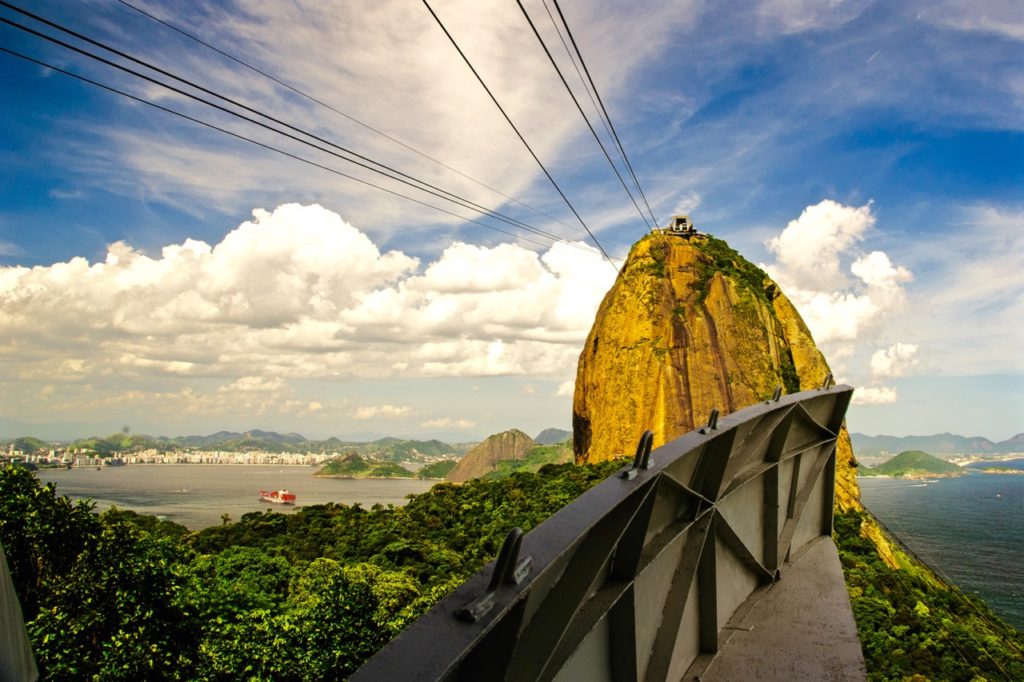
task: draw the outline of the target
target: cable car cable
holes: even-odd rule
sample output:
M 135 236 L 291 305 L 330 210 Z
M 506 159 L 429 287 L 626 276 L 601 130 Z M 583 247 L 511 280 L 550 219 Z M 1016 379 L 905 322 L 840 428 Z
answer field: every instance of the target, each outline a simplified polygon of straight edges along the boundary
M 598 248 L 618 274 L 619 269 L 587 225 L 581 216 L 520 132 L 460 47 L 438 16 L 431 7 L 428 0 L 422 0 L 431 15 L 494 103 L 553 186 L 574 215 L 590 236 Z
M 114 87 L 23 54 L 0 45 L 0 51 L 105 90 L 235 138 L 315 167 L 404 199 L 417 204 L 481 226 L 494 231 L 544 247 L 550 247 L 551 244 L 539 242 L 524 236 L 503 230 L 473 218 L 466 217 L 453 212 L 357 177 L 229 130 L 208 122 L 126 92 Z
M 378 135 L 502 197 L 553 221 L 558 222 L 574 230 L 579 229 L 551 215 L 497 189 L 474 177 L 390 135 L 319 99 L 297 87 L 203 40 L 197 36 L 134 5 L 126 0 L 116 0 L 121 4 L 197 43 L 254 72 L 263 76 L 300 96 L 325 108 Z
M 172 91 L 238 118 L 361 167 L 463 207 L 474 210 L 506 223 L 552 240 L 570 242 L 566 239 L 482 206 L 470 200 L 421 180 L 288 124 L 252 108 L 211 91 L 149 64 L 68 29 L 58 28 L 149 68 L 168 76 L 263 117 L 385 169 L 384 171 L 323 147 L 181 89 L 65 42 L 0 16 L 1 22 L 97 61 Z M 11 6 L 6 1 L 0 0 L 0 5 Z M 49 24 L 48 20 L 40 20 Z
M 639 182 L 609 115 L 584 59 L 580 51 L 566 19 L 557 0 L 552 0 L 581 64 L 607 120 L 617 144 L 629 171 L 640 192 L 644 202 L 657 227 L 658 223 Z
M 304 130 L 170 72 L 73 30 L 20 8 L 4 0 L 0 0 L 0 4 L 31 18 L 198 90 L 351 155 L 385 169 L 386 173 L 344 156 L 329 151 L 213 103 L 111 61 L 8 19 L 0 17 L 1 22 L 141 78 L 235 116 L 269 129 L 330 154 L 406 184 L 411 184 L 387 173 L 392 173 L 431 189 L 410 185 L 422 191 L 438 196 L 438 191 L 453 198 L 440 197 L 467 208 L 471 208 L 494 218 L 550 239 L 568 241 L 561 237 L 483 206 L 471 200 L 405 173 L 317 135 Z
M 561 70 L 543 39 L 521 0 L 516 0 L 517 3 L 539 43 L 559 77 L 559 78 L 603 153 L 647 228 L 649 230 L 652 226 L 643 213 L 626 183 L 576 97 Z

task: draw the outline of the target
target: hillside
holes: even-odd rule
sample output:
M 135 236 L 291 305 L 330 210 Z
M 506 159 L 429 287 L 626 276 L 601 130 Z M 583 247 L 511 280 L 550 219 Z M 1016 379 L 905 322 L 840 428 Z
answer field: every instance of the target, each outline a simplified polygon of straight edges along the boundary
M 329 461 L 312 475 L 319 477 L 360 479 L 365 478 L 411 478 L 415 475 L 408 470 L 396 464 L 388 462 L 384 463 L 366 460 L 356 453 L 351 453 Z
M 452 459 L 441 460 L 441 461 L 425 465 L 416 472 L 416 477 L 421 479 L 436 480 L 441 480 L 458 464 L 458 460 Z
M 540 445 L 552 445 L 561 443 L 571 438 L 572 432 L 556 428 L 547 428 L 542 431 L 534 438 L 534 442 Z
M 573 406 L 574 450 L 577 463 L 602 461 L 634 450 L 640 433 L 651 428 L 656 447 L 701 425 L 714 408 L 725 415 L 770 397 L 778 385 L 787 393 L 820 386 L 830 370 L 799 314 L 774 281 L 722 241 L 713 237 L 682 238 L 647 235 L 634 245 L 619 277 L 603 300 L 579 360 Z M 860 508 L 853 454 L 845 428 L 840 435 L 837 459 L 837 499 L 843 508 Z
M 889 460 L 873 468 L 861 467 L 858 475 L 865 476 L 889 476 L 899 478 L 944 477 L 960 476 L 965 473 L 960 467 L 940 459 L 922 451 L 915 450 L 902 452 Z
M 34 437 L 28 436 L 15 439 L 12 443 L 14 450 L 26 453 L 31 453 L 43 450 L 48 450 L 52 448 L 50 444 Z
M 505 460 L 522 460 L 528 451 L 534 447 L 534 441 L 527 435 L 516 428 L 491 436 L 469 451 L 447 475 L 445 479 L 451 482 L 463 482 L 486 475 L 495 469 L 497 462 Z
M 562 442 L 548 445 L 535 444 L 521 459 L 503 460 L 496 462 L 492 471 L 484 475 L 485 480 L 505 477 L 517 472 L 537 472 L 546 465 L 573 463 L 573 456 L 571 443 L 568 439 Z

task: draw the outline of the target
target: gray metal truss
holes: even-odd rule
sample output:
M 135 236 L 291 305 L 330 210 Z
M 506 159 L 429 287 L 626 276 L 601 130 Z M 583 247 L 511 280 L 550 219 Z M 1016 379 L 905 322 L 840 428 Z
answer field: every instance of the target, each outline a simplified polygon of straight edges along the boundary
M 731 633 L 730 622 L 738 623 L 809 542 L 832 531 L 836 440 L 853 392 L 849 385 L 779 396 L 720 419 L 714 412 L 707 425 L 650 452 L 650 435 L 642 436 L 633 465 L 598 485 L 525 535 L 512 530 L 500 556 L 410 626 L 355 673 L 352 680 L 456 680 L 526 682 L 542 680 L 633 681 L 677 680 L 702 674 Z

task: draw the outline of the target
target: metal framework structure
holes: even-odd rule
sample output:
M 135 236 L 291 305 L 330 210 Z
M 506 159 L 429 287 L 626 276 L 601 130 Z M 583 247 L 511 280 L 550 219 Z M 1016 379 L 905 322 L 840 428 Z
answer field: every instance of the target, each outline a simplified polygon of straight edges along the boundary
M 730 635 L 730 621 L 739 622 L 809 542 L 832 531 L 836 441 L 853 391 L 848 385 L 779 396 L 720 419 L 714 411 L 707 425 L 652 451 L 649 431 L 641 437 L 633 465 L 595 487 L 525 535 L 513 528 L 499 557 L 410 626 L 355 673 L 352 680 L 503 680 L 514 682 L 545 680 L 677 680 L 703 673 Z

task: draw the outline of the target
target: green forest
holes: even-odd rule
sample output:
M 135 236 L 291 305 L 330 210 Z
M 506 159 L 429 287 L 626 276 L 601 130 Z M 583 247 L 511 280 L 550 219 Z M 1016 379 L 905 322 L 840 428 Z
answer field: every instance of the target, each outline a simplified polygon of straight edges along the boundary
M 269 512 L 245 514 L 239 521 L 192 532 L 172 523 L 114 508 L 97 515 L 90 503 L 72 501 L 19 467 L 0 468 L 0 535 L 44 680 L 129 680 L 152 679 L 211 680 L 316 680 L 344 678 L 411 621 L 495 556 L 509 528 L 530 529 L 621 466 L 621 461 L 590 466 L 548 465 L 536 473 L 516 472 L 504 478 L 437 485 L 400 507 L 324 505 L 306 507 L 288 515 Z M 922 569 L 890 570 L 859 532 L 861 517 L 853 513 L 836 515 L 836 535 L 871 680 L 921 680 L 1024 679 L 1024 643 L 1020 633 L 1001 623 L 982 603 L 944 585 Z

